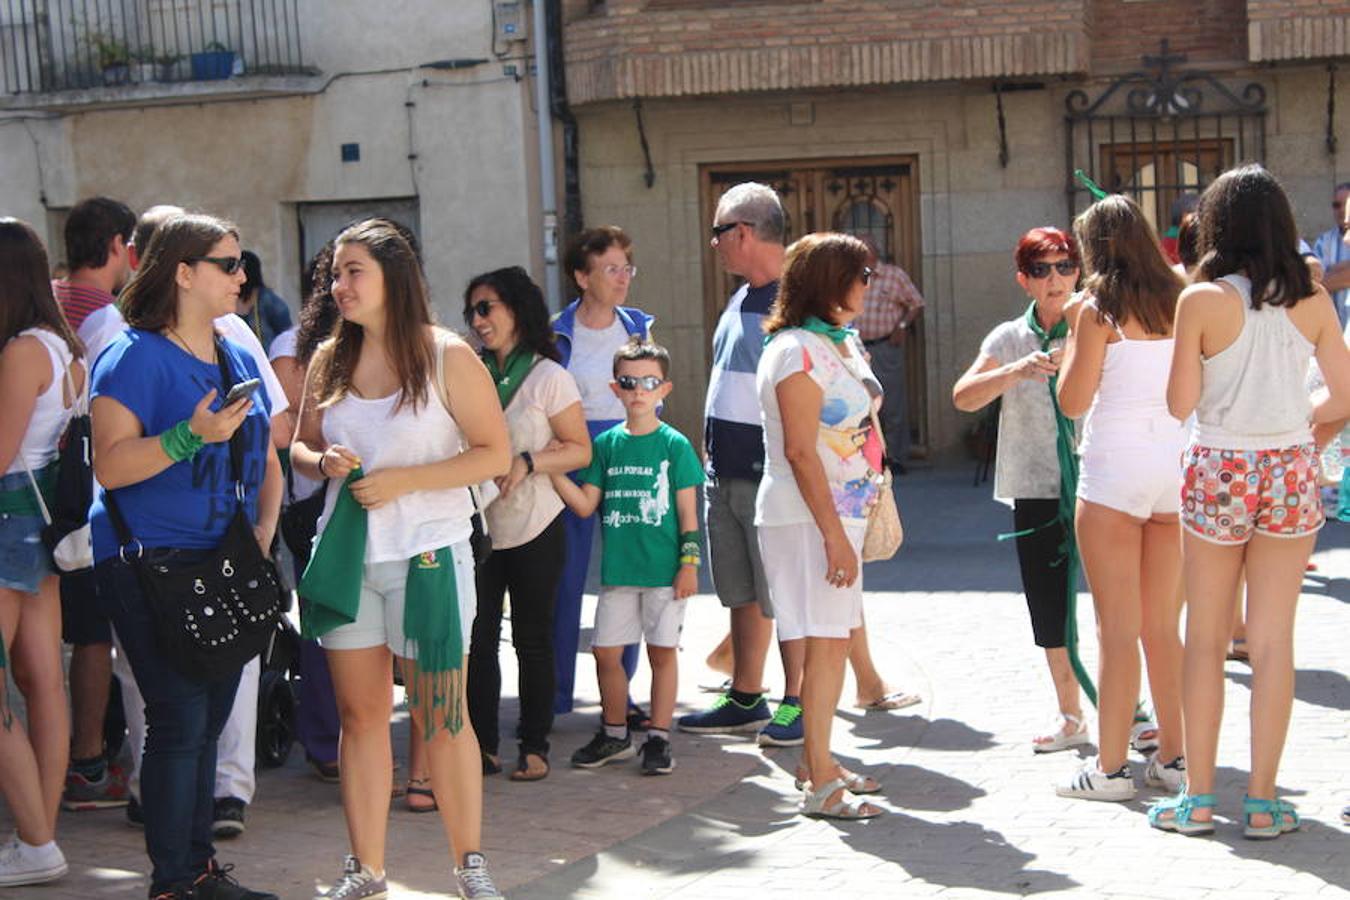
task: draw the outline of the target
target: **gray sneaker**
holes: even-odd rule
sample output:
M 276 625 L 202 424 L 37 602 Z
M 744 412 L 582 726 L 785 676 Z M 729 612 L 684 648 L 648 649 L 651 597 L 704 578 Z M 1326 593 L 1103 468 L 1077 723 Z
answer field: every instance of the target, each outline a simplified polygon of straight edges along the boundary
M 328 891 L 315 895 L 314 900 L 382 900 L 388 896 L 385 877 L 376 877 L 370 869 L 362 865 L 355 855 L 347 855 L 344 860 L 343 875 Z
M 496 887 L 488 871 L 485 857 L 480 852 L 465 853 L 463 865 L 454 871 L 459 896 L 463 900 L 506 900 Z

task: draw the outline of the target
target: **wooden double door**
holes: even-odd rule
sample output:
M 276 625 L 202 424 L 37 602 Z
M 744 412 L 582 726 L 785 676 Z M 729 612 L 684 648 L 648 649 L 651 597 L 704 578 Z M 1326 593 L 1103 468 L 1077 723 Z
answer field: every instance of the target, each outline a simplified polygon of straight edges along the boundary
M 876 157 L 706 165 L 702 170 L 701 223 L 711 224 L 719 197 L 734 185 L 751 180 L 772 186 L 782 199 L 787 221 L 787 244 L 805 234 L 820 231 L 835 231 L 873 238 L 883 261 L 901 266 L 922 292 L 917 161 L 914 157 Z M 927 450 L 926 378 L 924 326 L 922 318 L 907 334 L 906 354 L 908 411 L 913 453 L 924 456 Z M 704 237 L 703 257 L 704 287 L 704 335 L 709 344 L 721 311 L 741 280 L 722 269 L 718 256 Z

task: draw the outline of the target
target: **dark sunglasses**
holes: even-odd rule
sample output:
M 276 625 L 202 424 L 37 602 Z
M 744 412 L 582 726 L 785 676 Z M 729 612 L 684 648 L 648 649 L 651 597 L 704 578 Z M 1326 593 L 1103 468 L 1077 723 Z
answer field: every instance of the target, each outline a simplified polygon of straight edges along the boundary
M 1034 279 L 1043 279 L 1049 276 L 1052 269 L 1060 275 L 1069 276 L 1079 271 L 1079 264 L 1071 260 L 1061 260 L 1053 263 L 1041 261 L 1028 264 L 1024 270 L 1025 274 Z
M 754 223 L 741 221 L 734 221 L 711 226 L 711 235 L 714 239 L 718 239 L 723 235 L 741 225 L 745 225 L 750 227 L 754 227 Z
M 619 375 L 615 380 L 621 390 L 630 391 L 634 390 L 641 386 L 644 390 L 649 392 L 654 391 L 667 381 L 665 379 L 652 375 L 641 376 Z
M 186 259 L 187 262 L 193 264 L 201 262 L 207 262 L 216 266 L 227 275 L 231 275 L 237 272 L 243 266 L 243 261 L 241 257 L 223 257 L 201 256 L 193 256 Z
M 470 305 L 464 310 L 464 318 L 467 324 L 471 325 L 476 317 L 488 317 L 493 306 L 493 301 L 484 299 Z
M 875 273 L 874 270 L 869 267 L 864 266 L 861 275 L 861 281 L 865 286 L 869 285 L 871 280 Z

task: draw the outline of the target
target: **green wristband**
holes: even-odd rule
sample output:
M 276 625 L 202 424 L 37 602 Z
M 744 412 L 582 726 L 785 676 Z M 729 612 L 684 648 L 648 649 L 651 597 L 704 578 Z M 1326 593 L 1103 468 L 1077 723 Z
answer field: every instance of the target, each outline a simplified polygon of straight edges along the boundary
M 188 420 L 183 420 L 159 435 L 160 444 L 166 455 L 175 462 L 191 459 L 203 446 L 204 440 L 199 436 L 191 432 Z
M 699 542 L 700 534 L 698 531 L 690 531 L 680 534 L 680 556 L 682 560 L 692 558 L 696 560 L 701 557 L 700 540 Z M 691 564 L 699 564 L 695 562 Z

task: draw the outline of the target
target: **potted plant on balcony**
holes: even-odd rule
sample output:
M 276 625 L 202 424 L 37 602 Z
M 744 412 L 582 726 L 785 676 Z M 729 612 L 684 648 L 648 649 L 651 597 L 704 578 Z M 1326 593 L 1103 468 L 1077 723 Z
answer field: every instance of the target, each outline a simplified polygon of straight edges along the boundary
M 234 70 L 235 53 L 216 40 L 206 45 L 204 51 L 190 54 L 192 76 L 194 80 L 216 80 L 229 78 Z
M 132 53 L 129 47 L 123 42 L 99 31 L 92 31 L 87 39 L 97 58 L 97 63 L 102 75 L 102 83 L 106 86 L 124 85 L 130 82 Z
M 159 82 L 171 82 L 175 80 L 176 71 L 179 63 L 184 58 L 182 54 L 172 53 L 162 53 L 152 57 L 154 68 L 154 79 Z

